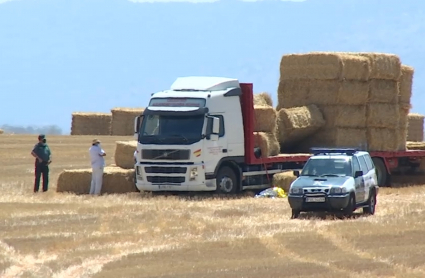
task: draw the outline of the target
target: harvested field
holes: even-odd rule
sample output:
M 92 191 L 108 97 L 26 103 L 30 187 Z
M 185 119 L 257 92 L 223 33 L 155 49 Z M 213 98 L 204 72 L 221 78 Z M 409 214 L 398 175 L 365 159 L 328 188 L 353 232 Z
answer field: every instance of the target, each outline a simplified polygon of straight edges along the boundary
M 136 151 L 137 147 L 137 141 L 133 140 L 131 141 L 117 141 L 116 144 L 115 153 L 114 155 L 115 165 L 122 168 L 127 169 L 134 169 L 134 152 Z
M 285 172 L 276 174 L 273 175 L 273 186 L 276 186 L 282 188 L 287 194 L 289 191 L 289 189 L 292 182 L 296 180 L 297 177 L 293 175 L 293 171 L 287 171 L 289 172 Z
M 400 96 L 400 91 L 399 82 L 392 80 L 381 80 L 375 79 L 370 81 L 369 90 L 369 97 L 368 102 L 373 103 L 380 103 L 397 104 Z
M 317 130 L 325 125 L 325 121 L 323 117 L 322 113 L 317 106 L 313 105 L 308 105 L 310 106 L 294 107 L 295 108 L 282 109 L 278 112 L 277 123 L 278 136 L 278 140 L 280 144 L 287 144 L 299 141 L 316 132 Z
M 371 103 L 367 105 L 367 113 L 366 111 L 367 117 L 366 122 L 368 127 L 375 128 L 383 128 L 398 129 L 400 121 L 400 110 L 398 105 L 394 104 Z
M 5 135 L 0 137 L 0 156 L 8 160 L 7 165 L 0 168 L 0 187 L 2 191 L 0 198 L 0 276 L 5 278 L 18 277 L 102 277 L 107 278 L 124 277 L 175 277 L 179 278 L 216 277 L 290 277 L 332 278 L 349 277 L 410 277 L 417 278 L 425 276 L 425 244 L 422 237 L 425 232 L 425 187 L 417 186 L 398 188 L 381 188 L 378 196 L 377 213 L 370 218 L 357 213 L 353 219 L 339 220 L 328 214 L 302 214 L 299 220 L 289 220 L 290 210 L 287 199 L 257 199 L 249 197 L 230 199 L 200 195 L 194 197 L 184 196 L 152 196 L 133 193 L 95 197 L 55 192 L 57 177 L 63 169 L 89 168 L 88 151 L 92 137 L 82 136 L 49 136 L 48 141 L 56 158 L 51 166 L 51 186 L 48 193 L 32 194 L 33 178 L 33 160 L 28 151 L 34 144 L 34 136 Z M 116 141 L 132 140 L 132 137 L 99 136 L 103 146 L 108 155 L 113 153 Z M 107 155 L 108 166 L 113 163 L 113 156 Z
M 368 80 L 370 73 L 370 63 L 368 58 L 359 56 L 333 52 L 311 52 L 309 53 L 284 55 L 281 60 L 280 67 L 280 72 L 281 80 L 288 79 L 309 79 L 332 80 L 341 80 L 345 79 L 360 80 Z
M 102 194 L 106 193 L 110 194 L 117 193 L 123 193 L 136 192 L 134 182 L 134 170 L 128 170 L 117 167 L 106 167 L 104 170 Z M 92 171 L 90 167 L 86 169 L 65 170 L 58 176 L 57 187 L 57 192 L 65 192 L 79 194 L 88 194 L 90 189 Z
M 273 103 L 272 98 L 270 94 L 266 92 L 262 92 L 258 94 L 254 94 L 254 105 L 267 106 L 273 106 Z
M 413 141 L 422 142 L 424 139 L 424 118 L 425 116 L 420 114 L 415 113 L 412 113 L 408 114 L 408 123 L 407 140 L 409 141 Z
M 414 68 L 406 65 L 402 65 L 401 68 L 402 75 L 401 75 L 399 83 L 399 90 L 400 92 L 399 103 L 404 104 L 410 105 L 411 98 L 412 94 L 412 89 L 414 73 Z
M 327 128 L 339 127 L 356 128 L 366 128 L 366 106 L 364 105 L 323 105 L 318 107 L 322 113 L 326 123 L 325 126 Z
M 261 149 L 262 157 L 265 158 L 265 157 L 278 155 L 280 151 L 280 146 L 275 133 L 258 132 L 254 132 L 254 147 L 257 147 Z
M 143 113 L 144 108 L 111 108 L 112 117 L 111 130 L 111 135 L 116 136 L 129 136 L 134 134 L 134 122 L 135 118 Z
M 254 131 L 257 132 L 275 132 L 276 128 L 276 111 L 273 107 L 269 106 L 264 106 L 254 105 Z
M 84 113 L 76 112 L 72 114 L 71 135 L 110 135 L 111 130 L 111 126 L 112 114 L 108 113 Z

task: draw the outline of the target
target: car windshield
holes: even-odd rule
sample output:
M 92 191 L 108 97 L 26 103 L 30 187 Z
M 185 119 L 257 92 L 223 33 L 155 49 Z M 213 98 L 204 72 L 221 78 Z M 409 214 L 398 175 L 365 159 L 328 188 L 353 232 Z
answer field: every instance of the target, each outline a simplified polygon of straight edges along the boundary
M 301 176 L 351 176 L 352 174 L 351 164 L 349 159 L 339 158 L 316 158 L 314 159 L 310 159 L 306 164 L 301 172 Z
M 204 123 L 205 117 L 204 115 L 188 116 L 175 116 L 153 115 L 148 115 L 143 118 L 142 125 L 140 129 L 139 138 L 139 142 L 143 144 L 192 144 L 200 140 L 202 135 L 202 130 Z

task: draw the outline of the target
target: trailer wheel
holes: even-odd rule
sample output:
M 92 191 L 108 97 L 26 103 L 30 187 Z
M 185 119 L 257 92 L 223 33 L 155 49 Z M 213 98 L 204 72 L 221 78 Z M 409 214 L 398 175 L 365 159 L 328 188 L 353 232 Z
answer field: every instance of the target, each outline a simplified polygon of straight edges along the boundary
M 237 178 L 235 173 L 232 168 L 231 168 L 227 166 L 224 166 L 219 169 L 216 179 L 217 191 L 218 193 L 233 194 L 237 192 Z
M 374 157 L 375 158 L 372 158 L 374 164 L 378 182 L 378 186 L 383 187 L 387 186 L 388 179 L 388 175 L 386 167 L 382 159 Z

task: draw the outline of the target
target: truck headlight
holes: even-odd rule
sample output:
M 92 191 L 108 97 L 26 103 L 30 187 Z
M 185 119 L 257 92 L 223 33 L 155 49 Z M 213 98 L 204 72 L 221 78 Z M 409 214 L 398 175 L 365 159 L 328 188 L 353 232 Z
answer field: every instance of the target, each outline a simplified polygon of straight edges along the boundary
M 290 191 L 291 194 L 301 194 L 303 193 L 303 189 L 301 188 L 291 188 Z
M 190 181 L 191 181 L 195 180 L 198 175 L 198 171 L 197 167 L 192 167 L 190 170 Z
M 345 194 L 347 191 L 345 187 L 333 187 L 335 188 L 331 188 L 330 193 L 333 194 Z
M 136 166 L 136 170 L 137 180 L 143 180 L 142 173 L 142 167 L 140 166 Z

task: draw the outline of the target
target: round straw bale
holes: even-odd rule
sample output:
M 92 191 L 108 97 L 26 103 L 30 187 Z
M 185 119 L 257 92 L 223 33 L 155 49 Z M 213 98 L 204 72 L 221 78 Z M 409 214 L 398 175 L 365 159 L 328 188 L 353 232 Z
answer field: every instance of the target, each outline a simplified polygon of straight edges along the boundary
M 137 148 L 137 141 L 117 141 L 116 144 L 114 159 L 117 166 L 122 168 L 125 169 L 134 169 L 135 162 L 134 161 L 134 153 Z
M 134 134 L 134 122 L 135 118 L 143 113 L 144 108 L 111 108 L 112 118 L 111 131 L 111 135 L 122 136 L 129 136 Z
M 262 106 L 254 105 L 254 131 L 257 132 L 274 132 L 276 129 L 276 111 L 273 107 L 269 106 Z
M 359 52 L 357 53 L 351 53 L 353 54 L 368 58 L 370 60 L 370 64 L 371 70 L 369 78 L 372 79 L 385 79 L 398 81 L 401 75 L 401 60 L 397 55 L 393 54 L 382 53 L 368 52 Z
M 399 106 L 396 104 L 371 103 L 370 103 L 367 106 L 367 111 L 366 113 L 367 117 L 366 119 L 368 127 L 377 128 L 385 128 L 396 129 L 399 127 L 400 117 L 400 113 Z
M 369 88 L 369 93 L 368 102 L 373 103 L 387 103 L 394 104 L 398 103 L 400 95 L 400 91 L 399 82 L 392 80 L 381 80 L 375 79 L 370 81 Z
M 254 94 L 254 105 L 267 106 L 273 106 L 273 103 L 272 98 L 270 94 L 266 92 L 262 92 L 258 94 Z
M 278 173 L 273 175 L 273 186 L 279 187 L 283 189 L 286 192 L 288 192 L 291 184 L 294 181 L 298 178 L 292 174 L 294 173 L 292 172 L 285 172 L 281 173 Z
M 420 114 L 415 113 L 412 113 L 408 114 L 408 119 L 407 140 L 409 141 L 418 142 L 422 142 L 424 139 L 424 118 L 425 116 Z
M 401 138 L 397 135 L 399 130 L 390 128 L 367 128 L 367 133 L 368 151 L 397 151 L 401 144 L 400 143 Z
M 316 105 L 310 105 L 308 106 L 296 107 L 292 108 L 284 109 L 279 110 L 277 120 L 278 138 L 280 143 L 282 144 L 295 142 L 303 139 L 317 131 L 321 127 L 325 125 L 325 121 L 321 112 Z
M 407 149 L 410 150 L 425 150 L 425 142 L 419 142 L 407 141 L 406 144 Z
M 346 53 L 334 52 L 311 52 L 309 53 L 284 55 L 281 60 L 280 69 L 281 80 L 286 79 L 311 79 L 330 80 L 337 79 L 341 80 L 346 79 L 367 80 L 369 78 L 370 68 L 368 59 L 362 57 L 358 55 L 351 55 Z
M 128 170 L 117 167 L 105 167 L 104 170 L 103 180 L 101 193 L 119 193 L 136 192 L 134 181 L 134 170 Z M 57 192 L 69 192 L 79 194 L 88 194 L 91 186 L 91 181 L 92 169 L 77 169 L 75 170 L 64 170 L 59 175 L 57 185 Z
M 338 127 L 361 128 L 366 128 L 366 105 L 320 105 L 319 108 L 323 115 L 324 119 L 326 122 L 325 127 L 329 128 Z
M 256 147 L 260 148 L 262 156 L 261 157 L 265 158 L 271 156 L 275 156 L 279 154 L 280 150 L 280 146 L 277 140 L 275 133 L 258 132 L 254 132 L 254 147 Z
M 401 72 L 402 72 L 399 83 L 400 91 L 399 103 L 408 104 L 410 104 L 412 93 L 412 88 L 414 73 L 414 68 L 406 65 L 402 65 L 401 68 Z
M 111 122 L 112 118 L 112 113 L 94 113 L 76 112 L 72 113 L 71 135 L 110 135 Z

